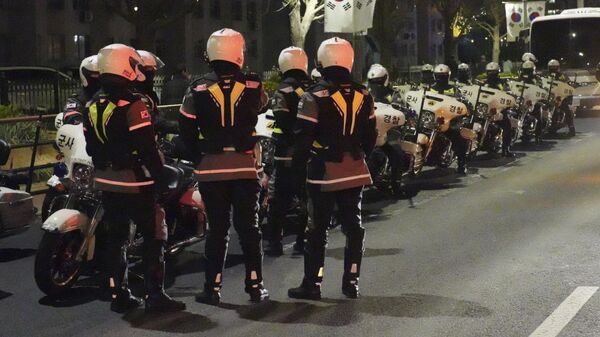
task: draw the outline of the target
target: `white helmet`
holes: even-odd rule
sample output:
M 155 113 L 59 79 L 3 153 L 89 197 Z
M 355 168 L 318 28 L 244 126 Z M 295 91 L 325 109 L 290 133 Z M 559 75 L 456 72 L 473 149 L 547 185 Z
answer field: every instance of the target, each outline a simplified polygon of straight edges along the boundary
M 384 86 L 388 86 L 389 82 L 389 74 L 386 68 L 384 67 L 380 64 L 372 64 L 367 74 L 367 78 L 369 81 L 374 80 L 382 80 Z
M 560 68 L 560 63 L 559 61 L 555 59 L 551 59 L 548 63 L 548 70 L 553 71 L 558 71 Z
M 444 74 L 450 76 L 451 72 L 450 67 L 444 64 L 438 64 L 435 68 L 434 73 L 437 74 Z
M 83 59 L 80 65 L 79 69 L 79 73 L 81 81 L 83 87 L 88 87 L 89 83 L 87 78 L 97 78 L 99 74 L 98 65 L 98 55 L 93 55 Z
M 138 50 L 138 54 L 142 57 L 143 63 L 144 68 L 149 70 L 156 71 L 160 69 L 165 65 L 163 62 L 159 57 L 152 53 L 144 50 Z
M 98 56 L 98 69 L 100 74 L 111 74 L 119 76 L 131 81 L 144 81 L 146 78 L 142 71 L 143 63 L 141 57 L 136 50 L 131 47 L 121 44 L 111 44 L 100 49 Z
M 530 61 L 536 63 L 537 61 L 537 59 L 534 54 L 530 53 L 531 52 L 527 52 L 522 55 L 522 60 L 523 62 Z
M 527 70 L 531 69 L 535 70 L 536 67 L 534 62 L 532 61 L 526 61 L 522 64 L 522 68 L 523 70 Z
M 424 64 L 421 69 L 422 72 L 433 72 L 434 68 L 433 65 L 429 64 Z
M 468 64 L 464 63 L 460 63 L 458 66 L 458 70 L 461 71 L 468 71 L 470 70 L 470 66 Z
M 311 74 L 310 75 L 313 81 L 317 81 L 321 79 L 322 78 L 322 74 L 319 72 L 317 68 L 314 68 L 311 72 Z
M 318 49 L 317 55 L 317 59 L 321 67 L 325 68 L 333 66 L 339 66 L 351 71 L 353 66 L 354 58 L 354 50 L 351 44 L 347 41 L 339 37 L 336 37 L 323 41 Z
M 63 116 L 64 118 L 64 113 L 61 112 L 56 115 L 54 122 L 55 127 L 57 130 L 61 128 L 59 127 L 62 127 L 64 123 Z
M 500 72 L 500 66 L 498 63 L 494 62 L 491 62 L 487 64 L 485 69 L 487 73 L 488 72 Z
M 305 52 L 302 48 L 292 46 L 287 48 L 283 49 L 280 54 L 278 60 L 279 67 L 281 72 L 284 73 L 290 70 L 295 70 L 293 69 L 301 70 L 306 73 L 308 73 L 308 58 Z
M 244 60 L 245 40 L 241 33 L 229 28 L 225 28 L 212 33 L 208 40 L 206 50 L 209 61 L 218 61 L 216 60 L 231 62 L 242 68 L 244 64 Z

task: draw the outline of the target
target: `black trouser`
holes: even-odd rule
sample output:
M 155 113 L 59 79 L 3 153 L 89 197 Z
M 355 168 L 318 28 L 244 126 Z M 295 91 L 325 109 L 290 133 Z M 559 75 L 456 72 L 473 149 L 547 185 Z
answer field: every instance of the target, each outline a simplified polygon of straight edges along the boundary
M 450 128 L 446 134 L 448 138 L 452 141 L 452 148 L 457 158 L 458 165 L 463 167 L 466 165 L 468 146 L 469 148 L 469 141 L 463 138 L 460 134 L 460 129 L 456 129 Z
M 349 280 L 358 280 L 360 273 L 360 267 L 364 250 L 365 230 L 361 222 L 362 187 L 330 192 L 320 192 L 320 186 L 308 184 L 307 188 L 309 193 L 309 200 L 312 219 L 307 235 L 307 243 L 305 249 L 305 281 L 313 284 L 322 282 L 325 253 L 325 247 L 327 243 L 328 229 L 331 223 L 335 206 L 337 205 L 339 220 L 342 230 L 346 237 L 346 242 L 344 258 L 344 279 Z
M 136 229 L 142 233 L 144 239 L 143 256 L 143 261 L 145 268 L 145 282 L 147 295 L 152 295 L 162 292 L 164 276 L 164 243 L 167 238 L 167 230 L 164 221 L 164 211 L 156 204 L 153 193 L 132 194 L 109 192 L 104 191 L 102 195 L 102 200 L 105 212 L 103 219 L 107 237 L 107 244 L 104 252 L 108 275 L 113 280 L 109 280 L 114 295 L 119 295 L 119 290 L 127 289 L 127 257 L 124 245 L 128 238 L 131 219 L 136 225 Z
M 213 182 L 200 182 L 199 187 L 205 203 L 209 226 L 205 247 L 205 253 L 207 261 L 205 276 L 207 288 L 220 289 L 222 284 L 222 277 L 229 241 L 229 229 L 231 225 L 231 218 L 233 218 L 233 226 L 238 234 L 245 261 L 246 273 L 245 283 L 248 290 L 262 283 L 262 236 L 258 224 L 258 198 L 260 187 L 258 180 L 249 179 L 245 180 L 217 181 Z
M 505 150 L 509 150 L 511 144 L 512 138 L 512 126 L 510 118 L 507 110 L 506 110 L 502 112 L 503 118 L 502 120 L 495 122 L 502 130 L 503 134 L 502 141 L 502 149 Z
M 535 134 L 536 140 L 540 140 L 542 136 L 542 135 L 546 122 L 543 121 L 543 115 L 542 108 L 541 104 L 537 103 L 536 103 L 531 114 L 533 116 L 537 119 L 537 123 L 535 131 Z
M 301 217 L 299 221 L 300 228 L 296 228 L 295 231 L 302 240 L 307 220 L 305 209 L 306 200 L 304 188 L 293 185 L 299 179 L 295 179 L 294 175 L 299 174 L 297 170 L 292 169 L 290 161 L 275 160 L 274 165 L 274 170 L 271 179 L 272 183 L 270 187 L 269 206 L 267 226 L 264 233 L 266 238 L 270 241 L 281 242 L 283 237 L 284 227 L 286 220 L 286 215 L 293 203 L 295 196 L 303 204 Z

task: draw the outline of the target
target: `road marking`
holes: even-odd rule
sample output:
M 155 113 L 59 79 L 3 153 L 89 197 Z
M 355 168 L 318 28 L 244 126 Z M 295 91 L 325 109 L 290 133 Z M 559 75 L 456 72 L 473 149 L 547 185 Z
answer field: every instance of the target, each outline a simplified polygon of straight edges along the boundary
M 574 290 L 572 294 L 563 301 L 558 307 L 529 337 L 556 337 L 562 330 L 575 316 L 578 312 L 592 296 L 596 293 L 599 288 L 597 287 L 579 287 Z

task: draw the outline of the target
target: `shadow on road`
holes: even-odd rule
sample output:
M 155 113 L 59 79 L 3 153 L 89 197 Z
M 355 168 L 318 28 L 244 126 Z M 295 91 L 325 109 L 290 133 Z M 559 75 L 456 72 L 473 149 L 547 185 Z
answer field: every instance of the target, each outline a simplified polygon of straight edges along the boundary
M 140 329 L 173 333 L 194 333 L 206 331 L 217 327 L 217 324 L 204 316 L 187 312 L 182 312 L 167 314 L 146 314 L 143 309 L 137 309 L 123 316 L 123 317 L 132 327 Z
M 483 318 L 492 314 L 491 310 L 475 302 L 459 300 L 446 297 L 421 294 L 405 294 L 396 297 L 374 296 L 364 296 L 357 300 L 325 300 L 317 302 L 287 302 L 269 301 L 255 305 L 243 305 L 223 304 L 219 307 L 230 310 L 235 310 L 241 318 L 250 320 L 263 322 L 293 324 L 304 323 L 327 326 L 343 326 L 356 323 L 363 319 L 364 314 L 379 316 L 416 318 L 437 317 Z
M 371 257 L 388 256 L 398 255 L 403 253 L 404 249 L 394 248 L 366 248 L 363 257 L 367 258 Z M 344 260 L 344 253 L 345 247 L 339 247 L 337 248 L 327 249 L 326 254 L 327 257 L 331 257 L 338 260 Z
M 24 249 L 12 248 L 8 248 L 6 249 L 0 249 L 0 263 L 7 262 L 9 262 L 29 257 L 36 254 L 36 250 L 34 249 Z
M 13 295 L 12 293 L 6 292 L 0 290 L 0 300 L 6 299 L 7 298 Z
M 503 166 L 515 166 L 519 165 L 517 159 L 527 156 L 525 153 L 515 153 L 515 157 L 509 158 L 503 157 L 496 154 L 485 154 L 477 157 L 473 160 L 468 163 L 468 167 L 479 168 L 495 168 Z
M 530 142 L 526 143 L 520 142 L 516 144 L 512 147 L 512 150 L 518 151 L 533 152 L 538 152 L 549 151 L 553 149 L 556 145 L 557 141 L 548 140 L 544 140 L 541 144 L 535 144 L 534 142 Z
M 71 289 L 63 296 L 59 298 L 53 298 L 46 296 L 39 300 L 39 304 L 46 306 L 50 306 L 58 308 L 67 307 L 71 307 L 80 305 L 91 302 L 95 300 L 99 299 L 99 290 L 95 287 L 79 286 Z

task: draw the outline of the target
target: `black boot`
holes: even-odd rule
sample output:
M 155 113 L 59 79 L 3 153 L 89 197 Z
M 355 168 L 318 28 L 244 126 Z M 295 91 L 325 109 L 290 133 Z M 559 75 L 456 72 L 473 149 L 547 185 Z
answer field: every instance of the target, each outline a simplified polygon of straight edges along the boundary
M 513 158 L 515 156 L 508 148 L 504 148 L 502 151 L 502 156 L 506 158 Z
M 247 287 L 244 291 L 250 295 L 250 301 L 253 302 L 258 303 L 263 301 L 269 299 L 269 294 L 262 284 L 256 284 L 255 286 L 249 287 Z
M 342 284 L 342 292 L 346 297 L 354 299 L 358 298 L 360 296 L 360 292 L 358 282 L 358 278 L 353 278 L 349 276 L 344 276 Z
M 288 291 L 288 297 L 296 299 L 319 300 L 321 299 L 321 291 L 320 284 L 307 281 L 309 280 L 304 279 L 299 287 L 295 288 L 290 288 Z
M 266 256 L 274 257 L 278 257 L 283 255 L 283 246 L 281 241 L 272 241 L 274 240 L 270 241 L 269 242 L 264 252 Z
M 108 279 L 111 296 L 111 301 L 110 310 L 119 313 L 124 313 L 140 306 L 145 302 L 141 299 L 133 296 L 128 288 L 128 280 L 127 276 L 128 272 L 126 255 L 126 251 L 124 245 L 116 244 L 107 246 L 107 258 L 109 279 Z
M 204 291 L 196 296 L 195 299 L 197 302 L 210 305 L 218 305 L 220 302 L 221 297 L 220 292 L 220 286 L 215 287 L 215 286 L 205 283 L 204 290 Z
M 144 242 L 144 253 L 145 275 L 144 279 L 147 296 L 145 308 L 147 312 L 152 312 L 161 313 L 182 311 L 186 309 L 185 303 L 173 299 L 164 292 L 164 283 L 165 269 L 164 254 L 163 250 L 164 242 L 157 240 L 149 240 L 149 242 Z
M 568 136 L 570 137 L 574 137 L 576 134 L 575 128 L 574 126 L 570 126 L 569 129 Z
M 304 249 L 305 245 L 304 236 L 303 234 L 299 234 L 296 239 L 296 241 L 293 246 L 293 254 L 295 255 L 299 255 L 304 253 Z
M 364 248 L 364 244 L 363 240 L 364 236 L 364 230 L 361 235 L 355 240 L 348 239 L 347 246 L 344 253 L 344 273 L 342 283 L 342 292 L 346 297 L 355 299 L 360 296 L 359 285 L 360 269 Z M 352 243 L 352 247 L 348 245 Z

